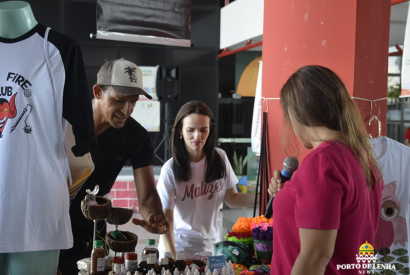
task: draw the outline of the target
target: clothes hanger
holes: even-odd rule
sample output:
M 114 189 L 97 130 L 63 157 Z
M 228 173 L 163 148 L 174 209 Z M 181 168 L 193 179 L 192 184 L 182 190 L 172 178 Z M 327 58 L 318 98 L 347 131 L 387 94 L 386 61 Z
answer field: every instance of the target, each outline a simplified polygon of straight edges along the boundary
M 369 125 L 370 126 L 373 120 L 376 120 L 378 123 L 378 137 L 376 138 L 380 138 L 381 136 L 381 120 L 379 118 L 380 113 L 380 109 L 375 102 L 371 101 L 371 108 L 370 115 L 372 116 L 368 123 Z M 379 110 L 379 112 L 377 116 L 372 114 L 373 104 L 374 103 Z M 372 137 L 371 133 L 369 133 L 369 137 L 372 139 L 376 139 Z
M 269 107 L 268 102 L 269 98 L 261 97 L 261 99 L 266 105 L 266 111 L 264 112 L 268 113 Z

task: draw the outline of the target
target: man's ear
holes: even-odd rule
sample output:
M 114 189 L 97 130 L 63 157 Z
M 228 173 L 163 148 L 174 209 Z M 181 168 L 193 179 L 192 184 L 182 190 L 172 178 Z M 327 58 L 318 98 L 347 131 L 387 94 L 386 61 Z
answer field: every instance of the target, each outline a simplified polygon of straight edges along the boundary
M 94 85 L 93 88 L 93 94 L 96 99 L 101 99 L 102 97 L 103 91 L 102 87 L 98 85 Z

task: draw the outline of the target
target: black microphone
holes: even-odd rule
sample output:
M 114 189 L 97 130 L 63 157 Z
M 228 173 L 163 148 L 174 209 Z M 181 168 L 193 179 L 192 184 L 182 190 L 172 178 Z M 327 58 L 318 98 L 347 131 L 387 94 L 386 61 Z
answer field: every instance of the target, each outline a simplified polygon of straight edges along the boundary
M 293 173 L 298 169 L 299 164 L 298 160 L 294 157 L 287 157 L 284 162 L 283 165 L 283 169 L 280 174 L 281 179 L 281 183 L 285 183 L 287 181 L 291 178 Z M 272 216 L 272 205 L 274 197 L 272 196 L 269 201 L 264 215 L 269 220 Z

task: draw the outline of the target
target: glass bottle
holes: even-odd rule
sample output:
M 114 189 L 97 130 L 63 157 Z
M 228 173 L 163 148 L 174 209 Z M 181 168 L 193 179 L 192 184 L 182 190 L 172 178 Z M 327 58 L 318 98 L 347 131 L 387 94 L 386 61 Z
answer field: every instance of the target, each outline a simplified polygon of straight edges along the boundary
M 146 270 L 148 271 L 149 270 L 154 269 L 154 271 L 156 274 L 160 273 L 159 263 L 158 265 L 157 260 L 155 256 L 151 257 L 153 256 L 148 256 L 147 261 L 147 266 Z
M 175 267 L 175 261 L 173 257 L 174 257 L 173 253 L 168 251 L 164 253 L 164 258 L 167 258 L 168 260 L 168 264 L 171 270 L 170 270 L 173 274 L 173 271 Z
M 101 240 L 95 240 L 94 243 L 94 247 L 91 254 L 91 274 L 94 275 L 102 275 L 104 274 L 105 266 L 105 257 L 106 255 L 105 250 L 103 247 L 103 241 Z
M 142 254 L 143 255 L 153 256 L 156 257 L 157 262 L 159 259 L 159 251 L 155 245 L 155 240 L 153 239 L 148 239 L 147 242 L 147 246 L 143 249 Z
M 162 268 L 165 268 L 165 270 L 169 270 L 170 268 L 168 258 L 162 258 L 161 260 L 161 264 L 160 268 L 162 272 Z
M 176 256 L 175 266 L 175 270 L 178 270 L 180 274 L 184 272 L 186 267 L 186 263 L 184 259 L 185 257 L 183 253 L 177 253 Z
M 138 273 L 141 275 L 146 274 L 147 272 L 147 261 L 148 255 L 141 255 L 141 261 L 138 266 Z

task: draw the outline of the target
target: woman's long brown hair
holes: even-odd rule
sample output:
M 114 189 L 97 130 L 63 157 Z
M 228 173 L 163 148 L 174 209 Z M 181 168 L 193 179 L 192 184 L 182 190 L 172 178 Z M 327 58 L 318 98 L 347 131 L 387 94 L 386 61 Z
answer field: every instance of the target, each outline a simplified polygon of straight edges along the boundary
M 282 88 L 280 97 L 284 116 L 284 124 L 290 125 L 289 112 L 299 124 L 307 127 L 322 126 L 337 131 L 341 134 L 333 138 L 348 144 L 362 166 L 366 179 L 368 187 L 373 187 L 379 182 L 381 175 L 380 170 L 374 157 L 372 148 L 368 139 L 366 129 L 358 108 L 356 104 L 351 98 L 344 84 L 341 80 L 334 72 L 327 68 L 320 66 L 312 65 L 301 68 L 290 77 Z M 285 144 L 289 138 L 284 136 Z

